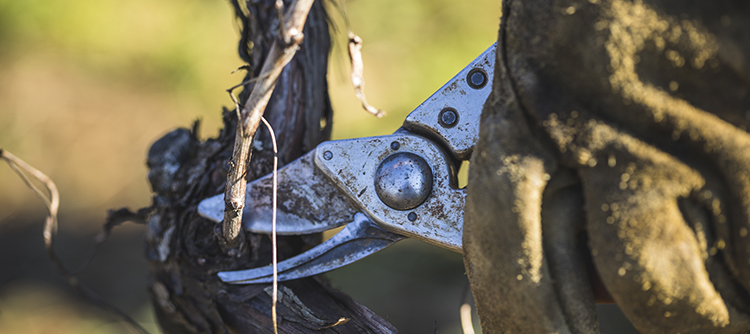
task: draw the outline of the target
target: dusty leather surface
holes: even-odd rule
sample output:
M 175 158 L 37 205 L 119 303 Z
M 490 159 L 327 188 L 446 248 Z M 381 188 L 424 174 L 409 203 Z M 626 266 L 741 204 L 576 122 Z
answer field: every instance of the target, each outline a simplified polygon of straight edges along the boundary
M 604 285 L 626 315 L 642 333 L 742 333 L 750 329 L 750 261 L 750 133 L 750 4 L 742 1 L 592 0 L 573 1 L 505 0 L 503 6 L 494 88 L 483 112 L 479 142 L 471 160 L 463 241 L 465 264 L 485 333 L 598 333 L 598 326 L 585 258 L 590 257 Z

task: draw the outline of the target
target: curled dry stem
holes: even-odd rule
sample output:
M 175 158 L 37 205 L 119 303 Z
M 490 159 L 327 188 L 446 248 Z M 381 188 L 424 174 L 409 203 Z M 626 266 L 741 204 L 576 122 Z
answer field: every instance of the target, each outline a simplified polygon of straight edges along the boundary
M 379 118 L 385 115 L 385 111 L 375 108 L 367 102 L 364 90 L 365 88 L 364 73 L 364 66 L 361 51 L 363 41 L 359 36 L 350 31 L 348 33 L 348 49 L 351 66 L 351 73 L 350 75 L 352 84 L 354 88 L 356 96 L 360 101 L 364 110 Z
M 149 332 L 128 315 L 107 302 L 92 291 L 80 283 L 76 276 L 64 267 L 62 262 L 55 252 L 54 247 L 58 224 L 57 216 L 59 207 L 60 199 L 59 193 L 55 184 L 48 176 L 7 151 L 0 148 L 0 159 L 4 160 L 19 176 L 24 182 L 44 203 L 49 213 L 45 220 L 43 235 L 45 247 L 49 257 L 70 286 L 80 293 L 83 297 L 98 307 L 113 314 L 127 323 L 135 333 L 147 333 Z M 32 178 L 44 185 L 46 191 L 39 188 L 34 182 Z
M 344 0 L 340 0 L 331 2 L 338 10 L 342 16 L 347 30 L 347 40 L 348 54 L 351 66 L 350 73 L 350 79 L 355 91 L 355 96 L 359 99 L 364 110 L 373 115 L 379 118 L 385 116 L 386 112 L 374 107 L 367 102 L 365 94 L 364 65 L 361 51 L 363 40 L 351 30 L 351 26 L 346 9 L 346 5 Z

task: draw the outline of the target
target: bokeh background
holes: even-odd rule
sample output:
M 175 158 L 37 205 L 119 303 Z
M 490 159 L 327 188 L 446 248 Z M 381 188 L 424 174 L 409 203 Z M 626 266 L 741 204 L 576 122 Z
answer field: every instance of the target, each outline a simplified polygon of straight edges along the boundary
M 108 208 L 129 207 L 135 209 L 150 205 L 150 191 L 146 178 L 145 154 L 153 141 L 178 126 L 189 127 L 196 118 L 202 121 L 201 137 L 216 136 L 221 121 L 221 107 L 232 104 L 224 90 L 241 80 L 241 74 L 229 74 L 242 63 L 236 53 L 238 30 L 228 2 L 221 0 L 0 0 L 0 145 L 54 178 L 62 196 L 58 250 L 67 266 L 75 269 L 86 255 L 92 238 L 99 232 Z M 328 5 L 336 30 L 328 77 L 335 111 L 333 139 L 389 134 L 401 124 L 406 114 L 496 40 L 501 4 L 496 0 L 451 1 L 447 0 L 352 0 L 345 3 L 353 31 L 362 36 L 368 101 L 389 114 L 379 120 L 362 111 L 349 83 L 344 26 L 340 11 Z M 51 266 L 44 252 L 41 235 L 44 207 L 6 165 L 0 165 L 0 333 L 126 333 L 127 329 L 111 317 L 80 300 Z M 390 321 L 405 333 L 460 333 L 459 306 L 468 287 L 460 255 L 414 241 L 404 241 L 374 256 L 328 275 L 331 282 Z M 128 225 L 117 229 L 81 276 L 84 282 L 157 334 L 146 290 L 146 262 L 143 256 L 144 227 Z M 629 324 L 615 313 L 602 324 L 602 333 L 633 333 Z

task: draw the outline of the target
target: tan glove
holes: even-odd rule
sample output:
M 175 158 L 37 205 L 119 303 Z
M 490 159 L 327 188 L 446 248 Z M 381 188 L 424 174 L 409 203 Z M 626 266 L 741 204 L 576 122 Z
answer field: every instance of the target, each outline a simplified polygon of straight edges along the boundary
M 616 303 L 642 333 L 739 333 L 750 330 L 750 236 L 750 123 L 750 5 L 745 1 L 587 0 L 575 1 L 505 0 L 503 6 L 494 88 L 483 112 L 479 142 L 471 160 L 464 232 L 464 254 L 467 271 L 485 333 L 598 333 L 591 277 L 599 276 Z

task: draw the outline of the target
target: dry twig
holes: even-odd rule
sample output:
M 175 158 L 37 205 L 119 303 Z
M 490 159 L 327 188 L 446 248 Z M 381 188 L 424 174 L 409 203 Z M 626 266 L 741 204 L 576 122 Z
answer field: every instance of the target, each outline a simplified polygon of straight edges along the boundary
M 474 334 L 475 332 L 473 325 L 472 318 L 472 307 L 470 297 L 470 288 L 467 282 L 464 288 L 462 293 L 461 300 L 461 305 L 459 310 L 460 316 L 460 322 L 463 334 Z
M 273 185 L 272 190 L 272 257 L 273 275 L 272 310 L 272 317 L 274 333 L 278 333 L 277 311 L 278 291 L 278 267 L 277 244 L 277 234 L 276 230 L 277 216 L 277 203 L 278 177 L 277 173 L 278 169 L 278 150 L 275 133 L 271 125 L 265 118 L 261 118 L 262 121 L 267 128 L 271 136 L 274 155 L 273 160 L 273 172 L 272 181 Z
M 370 105 L 366 99 L 364 90 L 365 86 L 364 75 L 364 65 L 361 51 L 363 40 L 352 31 L 346 8 L 345 0 L 340 0 L 331 2 L 339 11 L 343 18 L 347 31 L 347 40 L 348 54 L 351 66 L 350 73 L 350 79 L 355 91 L 355 95 L 360 101 L 364 110 L 379 118 L 385 116 L 386 112 Z
M 292 3 L 284 16 L 284 22 L 279 24 L 284 26 L 285 36 L 280 36 L 285 45 L 278 43 L 272 45 L 261 71 L 261 78 L 257 80 L 251 93 L 240 114 L 233 152 L 225 188 L 225 214 L 222 227 L 222 236 L 230 254 L 243 242 L 245 236 L 241 232 L 241 219 L 244 206 L 246 188 L 245 177 L 252 148 L 252 139 L 258 127 L 262 116 L 276 84 L 277 79 L 283 69 L 292 59 L 303 39 L 302 29 L 314 0 L 297 0 Z
M 362 107 L 371 114 L 379 118 L 387 114 L 383 111 L 372 106 L 367 102 L 364 91 L 365 84 L 363 72 L 364 68 L 363 60 L 361 55 L 362 39 L 357 35 L 350 31 L 348 33 L 348 48 L 351 65 L 351 81 L 355 90 L 355 94 L 362 104 Z

